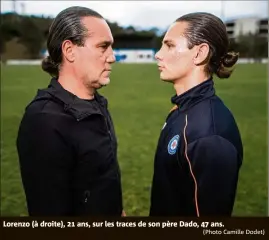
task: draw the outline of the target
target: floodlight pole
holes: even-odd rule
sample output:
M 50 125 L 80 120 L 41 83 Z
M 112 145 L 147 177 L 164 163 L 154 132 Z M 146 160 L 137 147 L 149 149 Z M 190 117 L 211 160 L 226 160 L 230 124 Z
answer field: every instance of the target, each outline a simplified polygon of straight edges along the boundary
M 221 0 L 221 19 L 224 23 L 225 19 L 223 18 L 225 18 L 225 14 L 224 5 L 224 0 Z
M 16 0 L 12 0 L 13 2 L 13 10 L 15 14 L 16 12 Z

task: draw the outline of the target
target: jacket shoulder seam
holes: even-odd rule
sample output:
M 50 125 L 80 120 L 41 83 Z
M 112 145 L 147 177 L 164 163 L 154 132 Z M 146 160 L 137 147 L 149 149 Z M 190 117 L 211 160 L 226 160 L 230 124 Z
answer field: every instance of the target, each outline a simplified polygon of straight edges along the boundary
M 225 141 L 229 143 L 233 146 L 236 151 L 237 152 L 238 152 L 237 149 L 233 143 L 226 138 L 223 137 L 223 136 L 216 134 L 212 134 L 210 135 L 198 138 L 194 140 L 187 144 L 188 147 L 190 145 L 197 141 L 207 138 L 214 137 L 218 137 L 225 140 Z

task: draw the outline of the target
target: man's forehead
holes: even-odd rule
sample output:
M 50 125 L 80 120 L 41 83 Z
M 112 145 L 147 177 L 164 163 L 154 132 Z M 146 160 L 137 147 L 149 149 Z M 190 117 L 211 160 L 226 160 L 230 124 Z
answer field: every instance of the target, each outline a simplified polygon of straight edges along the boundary
M 187 23 L 183 22 L 176 22 L 172 24 L 169 28 L 165 35 L 164 40 L 171 40 L 176 39 L 180 37 L 184 36 L 185 30 L 187 27 Z
M 98 18 L 94 17 L 86 17 L 82 19 L 82 22 L 88 30 L 90 38 L 91 37 L 97 37 L 103 40 L 104 41 L 113 41 L 113 37 L 110 29 L 106 21 L 103 19 Z
M 87 28 L 94 29 L 101 27 L 103 27 L 107 24 L 105 20 L 104 19 L 92 16 L 86 16 L 81 19 L 81 21 Z

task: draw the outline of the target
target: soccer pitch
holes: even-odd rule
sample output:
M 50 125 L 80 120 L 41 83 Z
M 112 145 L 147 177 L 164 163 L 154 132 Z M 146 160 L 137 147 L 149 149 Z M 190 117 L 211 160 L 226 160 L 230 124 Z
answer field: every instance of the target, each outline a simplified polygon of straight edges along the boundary
M 153 159 L 160 131 L 167 115 L 172 106 L 170 100 L 174 92 L 173 85 L 160 81 L 157 67 L 153 64 L 114 64 L 112 73 L 110 85 L 100 90 L 100 93 L 107 97 L 115 126 L 118 140 L 118 159 L 121 166 L 124 208 L 128 216 L 148 216 L 149 210 L 150 190 L 153 171 Z M 267 80 L 267 66 L 260 64 L 238 65 L 230 79 L 222 80 L 215 78 L 216 93 L 220 96 L 233 113 L 240 129 L 244 146 L 244 158 L 239 178 L 236 202 L 233 215 L 238 216 L 267 216 L 267 185 L 268 181 L 267 174 L 268 169 L 267 144 L 267 91 L 268 87 Z M 49 75 L 43 72 L 39 66 L 2 66 L 1 91 L 1 214 L 6 216 L 27 215 L 26 204 L 20 176 L 17 153 L 15 148 L 18 127 L 23 113 L 26 106 L 36 93 L 37 89 L 46 87 L 50 80 Z

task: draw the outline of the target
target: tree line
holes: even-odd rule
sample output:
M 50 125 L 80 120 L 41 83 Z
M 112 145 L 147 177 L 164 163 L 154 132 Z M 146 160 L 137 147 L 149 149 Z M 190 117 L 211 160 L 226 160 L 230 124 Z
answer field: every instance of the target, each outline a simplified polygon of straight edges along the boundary
M 6 46 L 9 41 L 16 39 L 16 43 L 23 45 L 27 53 L 27 58 L 34 59 L 40 59 L 40 54 L 42 49 L 46 49 L 46 41 L 48 34 L 49 28 L 53 20 L 52 18 L 40 16 L 26 16 L 13 13 L 1 14 L 1 25 L 0 52 L 1 56 L 6 53 L 7 49 Z M 257 34 L 250 34 L 246 35 L 242 35 L 236 40 L 230 38 L 230 50 L 239 51 L 241 57 L 262 58 L 267 57 L 268 51 L 268 42 L 267 38 L 261 37 Z M 164 35 L 158 35 L 158 28 L 153 28 L 149 30 L 138 30 L 131 26 L 125 28 L 114 22 L 107 21 L 111 29 L 113 36 L 132 35 L 137 37 L 150 36 L 153 40 L 152 48 L 159 49 Z

